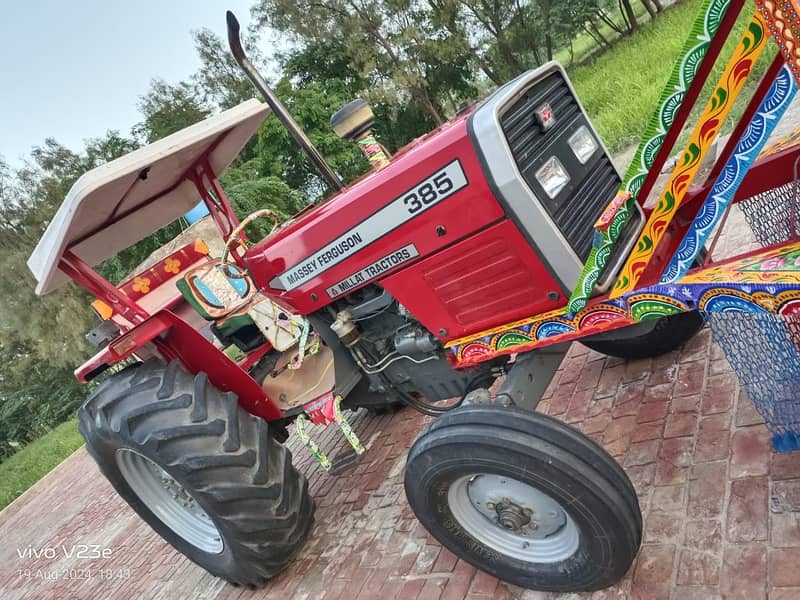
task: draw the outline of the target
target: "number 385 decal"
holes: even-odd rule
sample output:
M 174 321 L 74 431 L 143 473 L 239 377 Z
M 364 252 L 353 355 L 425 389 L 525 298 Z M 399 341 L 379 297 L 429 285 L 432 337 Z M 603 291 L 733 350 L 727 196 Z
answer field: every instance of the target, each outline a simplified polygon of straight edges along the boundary
M 403 196 L 403 202 L 409 214 L 414 214 L 448 197 L 467 185 L 467 181 L 459 162 L 453 161 L 434 174 L 422 181 Z

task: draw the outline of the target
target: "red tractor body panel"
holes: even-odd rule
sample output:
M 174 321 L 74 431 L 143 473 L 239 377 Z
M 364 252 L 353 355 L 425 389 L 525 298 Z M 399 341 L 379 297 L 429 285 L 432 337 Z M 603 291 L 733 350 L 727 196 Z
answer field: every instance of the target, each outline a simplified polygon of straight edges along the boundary
M 510 220 L 505 219 L 431 256 L 408 268 L 398 270 L 382 281 L 382 285 L 429 330 L 443 339 L 454 339 L 464 334 L 521 318 L 524 314 L 543 313 L 563 306 L 564 298 L 557 292 L 558 286 L 528 243 Z
M 367 283 L 382 283 L 407 309 L 441 339 L 451 339 L 471 331 L 525 315 L 558 307 L 564 297 L 549 297 L 541 290 L 558 290 L 531 246 L 508 219 L 491 191 L 468 134 L 465 117 L 460 117 L 402 150 L 385 169 L 373 173 L 306 213 L 248 251 L 245 261 L 257 285 L 267 293 L 273 294 L 297 312 L 306 315 Z M 415 212 L 415 187 L 443 169 L 453 172 L 454 189 L 445 184 L 440 187 L 450 194 L 426 207 L 420 202 Z M 318 254 L 320 250 L 342 238 L 354 245 L 339 262 Z M 385 221 L 374 224 L 367 222 L 383 209 L 389 211 L 395 202 L 399 206 L 401 222 Z M 308 278 L 291 289 L 283 289 L 277 278 L 292 271 Z M 459 170 L 463 172 L 464 181 L 455 181 Z M 347 240 L 348 231 L 359 237 Z

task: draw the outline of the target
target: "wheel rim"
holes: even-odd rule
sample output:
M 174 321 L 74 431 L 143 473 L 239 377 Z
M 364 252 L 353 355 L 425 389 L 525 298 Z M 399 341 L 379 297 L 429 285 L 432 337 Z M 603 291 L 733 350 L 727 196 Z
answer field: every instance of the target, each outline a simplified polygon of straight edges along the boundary
M 561 504 L 545 493 L 527 484 L 506 476 L 482 473 L 461 477 L 450 486 L 448 493 L 449 508 L 457 521 L 470 535 L 485 545 L 500 553 L 523 561 L 537 563 L 551 563 L 563 561 L 573 555 L 578 548 L 579 536 L 575 522 Z
M 189 543 L 203 551 L 212 554 L 218 554 L 224 549 L 220 533 L 213 521 L 184 487 L 152 460 L 130 449 L 119 449 L 116 454 L 116 461 L 119 469 L 126 481 L 142 502 L 166 525 L 176 534 Z

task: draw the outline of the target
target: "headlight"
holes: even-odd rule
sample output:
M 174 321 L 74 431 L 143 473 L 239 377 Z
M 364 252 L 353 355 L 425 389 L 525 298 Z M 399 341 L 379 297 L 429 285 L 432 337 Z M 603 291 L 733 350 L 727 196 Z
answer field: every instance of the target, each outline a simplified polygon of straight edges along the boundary
M 569 137 L 568 142 L 574 154 L 581 164 L 585 164 L 598 148 L 597 144 L 593 136 L 586 126 L 581 126 L 578 130 Z
M 550 198 L 554 198 L 564 187 L 569 181 L 569 176 L 560 161 L 552 155 L 536 173 L 535 176 L 538 181 Z

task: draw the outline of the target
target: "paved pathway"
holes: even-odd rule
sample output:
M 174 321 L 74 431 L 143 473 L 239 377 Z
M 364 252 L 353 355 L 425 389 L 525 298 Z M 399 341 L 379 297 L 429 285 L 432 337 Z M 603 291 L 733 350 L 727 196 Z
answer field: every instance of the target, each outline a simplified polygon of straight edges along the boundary
M 770 452 L 768 433 L 706 329 L 678 352 L 652 360 L 625 362 L 597 354 L 575 343 L 543 400 L 542 409 L 571 423 L 604 445 L 621 462 L 636 485 L 645 517 L 644 545 L 631 571 L 616 588 L 574 598 L 715 598 L 800 598 L 800 455 L 775 455 Z M 402 486 L 405 451 L 427 420 L 408 408 L 392 415 L 359 417 L 356 430 L 370 448 L 362 464 L 335 478 L 323 474 L 303 451 L 296 452 L 296 462 L 307 474 L 319 508 L 313 535 L 291 567 L 263 590 L 237 589 L 211 577 L 167 546 L 120 501 L 82 448 L 0 515 L 0 598 L 216 598 L 434 599 L 547 598 L 551 595 L 515 589 L 475 570 L 438 545 L 417 523 L 405 501 Z M 64 557 L 64 551 L 82 544 L 111 554 L 105 558 Z M 31 557 L 30 553 L 54 550 L 56 556 Z
M 798 600 L 800 595 L 800 455 L 771 454 L 768 433 L 706 329 L 680 351 L 652 360 L 625 362 L 598 354 L 574 343 L 540 408 L 569 422 L 604 445 L 623 465 L 637 488 L 645 518 L 644 545 L 631 570 L 618 586 L 592 594 L 566 595 L 561 598 L 725 598 Z M 360 465 L 336 478 L 325 475 L 302 449 L 295 453 L 295 461 L 308 476 L 318 507 L 314 533 L 290 568 L 263 590 L 237 589 L 206 574 L 160 540 L 115 494 L 82 448 L 0 514 L 0 600 L 23 598 L 84 599 L 97 598 L 332 599 L 537 599 L 555 596 L 510 587 L 460 561 L 426 534 L 405 503 L 402 485 L 405 452 L 427 420 L 408 408 L 393 415 L 359 417 L 356 429 L 370 450 Z M 735 212 L 719 255 L 740 251 L 752 241 L 740 213 Z M 794 105 L 783 129 L 793 129 L 800 118 L 800 106 Z M 330 428 L 322 449 L 333 450 Z

